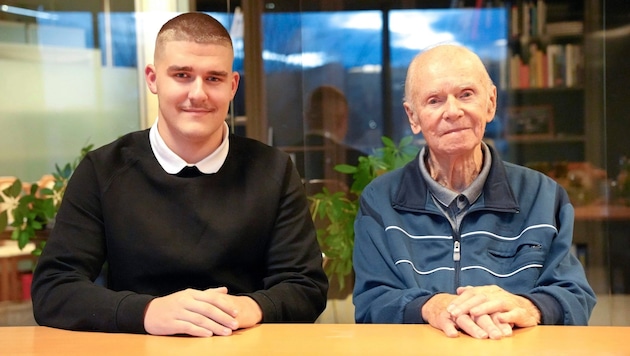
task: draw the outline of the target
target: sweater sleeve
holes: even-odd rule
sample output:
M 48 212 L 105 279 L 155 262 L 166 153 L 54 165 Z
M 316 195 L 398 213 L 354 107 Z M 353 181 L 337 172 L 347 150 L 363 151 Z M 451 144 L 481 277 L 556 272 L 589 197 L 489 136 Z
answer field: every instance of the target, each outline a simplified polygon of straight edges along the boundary
M 94 282 L 100 274 L 105 261 L 106 251 L 102 213 L 99 200 L 98 178 L 88 157 L 80 163 L 70 180 L 57 216 L 54 227 L 36 267 L 32 287 L 32 299 L 34 316 L 38 324 L 42 325 L 74 330 L 144 333 L 144 311 L 153 296 L 137 294 L 127 291 L 114 291 Z
M 225 285 L 235 294 L 251 296 L 262 308 L 264 322 L 313 322 L 325 308 L 328 283 L 322 267 L 322 259 L 301 181 L 288 156 L 259 143 L 254 147 L 239 141 L 230 147 L 231 152 L 219 175 L 209 175 L 196 183 L 175 182 L 163 172 L 151 154 L 148 143 L 132 146 L 124 143 L 113 148 L 119 155 L 106 151 L 90 152 L 76 169 L 69 183 L 52 232 L 35 272 L 32 288 L 34 314 L 37 322 L 43 325 L 75 330 L 144 333 L 144 312 L 153 298 L 189 288 L 202 289 Z M 143 211 L 144 207 L 165 202 L 169 209 L 163 209 L 162 214 L 187 204 L 189 198 L 204 203 L 176 216 L 182 219 L 167 220 L 174 215 L 160 215 L 158 211 Z M 109 267 L 107 287 L 95 283 L 106 260 Z M 222 196 L 210 202 L 197 199 L 204 194 Z M 224 209 L 231 197 L 231 208 L 216 214 L 216 209 Z M 250 204 L 236 213 L 231 210 L 244 204 Z M 177 241 L 170 238 L 185 230 Z M 207 232 L 211 237 L 199 241 L 203 235 Z M 215 229 L 205 229 L 216 221 Z M 198 253 L 188 253 L 194 247 Z
M 267 272 L 263 282 L 263 288 L 253 293 L 248 293 L 260 306 L 263 312 L 263 322 L 314 322 L 324 309 L 326 305 L 328 281 L 323 269 L 321 251 L 317 242 L 315 229 L 309 212 L 308 203 L 299 175 L 288 157 L 283 186 L 283 191 L 269 245 L 267 261 Z

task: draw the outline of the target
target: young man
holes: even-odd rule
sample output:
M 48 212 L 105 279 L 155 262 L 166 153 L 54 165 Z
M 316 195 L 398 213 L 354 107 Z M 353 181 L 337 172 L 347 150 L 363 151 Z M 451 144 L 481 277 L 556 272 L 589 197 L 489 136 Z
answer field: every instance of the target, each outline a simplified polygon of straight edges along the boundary
M 480 59 L 463 46 L 443 45 L 424 51 L 413 60 L 407 74 L 404 106 L 413 132 L 423 134 L 427 144 L 416 159 L 403 168 L 375 179 L 362 193 L 360 209 L 355 225 L 354 265 L 356 277 L 354 296 L 357 321 L 367 323 L 428 323 L 454 338 L 460 329 L 474 337 L 498 339 L 511 335 L 513 327 L 527 327 L 539 324 L 563 324 L 586 325 L 595 303 L 595 296 L 586 279 L 582 266 L 570 252 L 573 230 L 574 210 L 564 189 L 552 179 L 532 170 L 501 161 L 496 151 L 482 142 L 486 124 L 494 118 L 498 93 Z
M 229 135 L 225 119 L 240 77 L 232 70 L 233 48 L 228 32 L 213 17 L 200 13 L 186 13 L 173 18 L 162 27 L 157 37 L 153 64 L 145 67 L 146 82 L 152 93 L 158 95 L 159 111 L 157 121 L 150 129 L 129 134 L 88 154 L 73 174 L 57 216 L 55 226 L 36 269 L 32 289 L 34 314 L 38 324 L 68 329 L 160 334 L 187 334 L 197 336 L 230 335 L 234 329 L 250 327 L 261 322 L 313 322 L 325 308 L 328 283 L 322 268 L 322 259 L 300 178 L 288 155 L 251 139 Z M 104 263 L 107 267 L 107 288 L 94 283 Z

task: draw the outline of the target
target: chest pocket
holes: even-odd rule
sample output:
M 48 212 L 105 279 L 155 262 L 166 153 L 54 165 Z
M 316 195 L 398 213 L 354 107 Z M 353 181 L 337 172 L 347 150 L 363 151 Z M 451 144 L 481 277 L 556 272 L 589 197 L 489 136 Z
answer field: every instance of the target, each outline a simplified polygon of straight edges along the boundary
M 536 284 L 547 256 L 549 247 L 556 233 L 555 227 L 549 227 L 523 233 L 517 238 L 477 235 L 472 235 L 462 241 L 462 282 L 467 281 L 483 282 L 489 284 L 496 284 L 513 292 L 526 291 Z
M 491 260 L 495 260 L 500 266 L 511 266 L 510 270 L 516 268 L 523 267 L 530 264 L 543 264 L 545 257 L 544 248 L 542 243 L 534 241 L 524 241 L 520 243 L 514 243 L 513 241 L 509 248 L 488 248 L 487 253 Z M 502 272 L 508 273 L 511 271 L 502 269 Z

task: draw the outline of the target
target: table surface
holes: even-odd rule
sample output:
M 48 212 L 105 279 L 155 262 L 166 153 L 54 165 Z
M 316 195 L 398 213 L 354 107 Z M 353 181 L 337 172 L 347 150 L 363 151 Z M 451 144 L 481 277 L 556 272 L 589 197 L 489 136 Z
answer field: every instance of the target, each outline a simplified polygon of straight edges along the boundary
M 528 355 L 630 355 L 630 327 L 594 326 L 541 326 L 515 330 L 514 336 L 500 340 L 478 340 L 465 335 L 455 338 L 447 338 L 438 330 L 426 325 L 322 324 L 264 324 L 245 330 L 240 330 L 231 336 L 203 338 L 180 336 L 160 336 L 67 331 L 45 327 L 0 327 L 0 355 L 9 355 L 185 355 L 376 355 Z

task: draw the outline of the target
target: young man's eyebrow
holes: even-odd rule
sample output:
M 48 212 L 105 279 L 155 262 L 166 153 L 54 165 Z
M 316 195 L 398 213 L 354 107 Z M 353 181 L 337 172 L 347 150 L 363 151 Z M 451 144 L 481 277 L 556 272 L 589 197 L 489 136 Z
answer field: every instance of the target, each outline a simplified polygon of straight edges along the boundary
M 167 71 L 171 72 L 174 71 L 192 71 L 192 67 L 188 66 L 182 66 L 172 65 L 167 68 Z
M 228 76 L 228 72 L 224 71 L 207 71 L 206 74 L 209 75 L 222 77 L 226 77 Z
M 179 71 L 188 72 L 192 72 L 193 68 L 190 66 L 182 66 L 172 65 L 167 68 L 168 73 L 169 72 L 181 72 Z M 225 71 L 217 70 L 216 71 L 212 70 L 206 72 L 206 76 L 207 75 L 222 77 L 227 77 L 229 73 Z

